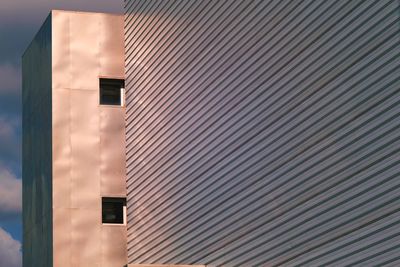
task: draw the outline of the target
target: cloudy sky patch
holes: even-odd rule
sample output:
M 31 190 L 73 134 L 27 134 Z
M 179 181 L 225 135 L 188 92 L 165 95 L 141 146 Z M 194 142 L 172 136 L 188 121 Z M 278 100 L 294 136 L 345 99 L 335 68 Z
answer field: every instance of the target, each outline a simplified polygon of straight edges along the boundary
M 0 218 L 4 219 L 11 216 L 20 214 L 22 210 L 22 185 L 21 180 L 16 177 L 11 171 L 0 165 L 0 197 L 1 195 L 0 202 Z
M 21 130 L 20 123 L 21 125 L 20 117 L 9 115 L 11 116 L 1 115 L 0 113 L 0 168 L 5 166 L 9 169 L 13 169 L 15 173 L 16 172 L 20 173 L 21 153 Z
M 0 79 L 1 83 L 0 92 L 0 97 L 1 95 L 10 94 L 18 94 L 20 93 L 21 83 L 21 73 L 19 68 L 8 63 L 4 63 L 6 64 L 0 64 Z
M 13 239 L 10 234 L 9 234 L 0 227 L 0 263 L 2 267 L 22 267 L 21 247 L 21 243 L 18 241 Z

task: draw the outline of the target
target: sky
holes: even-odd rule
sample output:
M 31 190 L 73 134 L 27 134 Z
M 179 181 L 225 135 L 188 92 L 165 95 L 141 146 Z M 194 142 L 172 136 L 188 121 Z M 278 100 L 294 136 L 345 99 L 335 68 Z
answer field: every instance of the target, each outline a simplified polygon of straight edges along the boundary
M 0 0 L 0 263 L 1 267 L 21 267 L 21 251 L 22 229 L 21 214 L 22 210 L 21 153 L 21 140 L 22 133 L 21 122 L 21 56 L 47 16 L 51 9 L 75 10 L 99 12 L 123 13 L 123 0 Z

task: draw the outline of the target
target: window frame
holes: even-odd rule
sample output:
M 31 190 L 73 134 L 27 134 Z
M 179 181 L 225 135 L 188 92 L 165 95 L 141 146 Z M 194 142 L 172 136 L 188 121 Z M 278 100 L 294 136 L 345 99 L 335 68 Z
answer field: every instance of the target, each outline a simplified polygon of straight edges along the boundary
M 125 105 L 125 81 L 123 78 L 115 77 L 99 77 L 99 105 L 101 106 L 114 107 L 124 107 Z M 103 96 L 106 95 L 103 91 L 104 87 L 102 86 L 108 86 L 112 87 L 114 85 L 112 84 L 117 85 L 118 83 L 119 91 L 119 103 L 105 102 L 104 103 Z
M 112 196 L 102 196 L 101 199 L 101 219 L 102 225 L 105 225 L 110 226 L 108 225 L 115 226 L 126 226 L 127 224 L 127 206 L 126 197 L 122 197 L 116 196 L 118 197 Z M 104 205 L 105 201 L 107 203 L 122 203 L 122 223 L 120 223 L 104 222 L 103 214 L 104 210 Z

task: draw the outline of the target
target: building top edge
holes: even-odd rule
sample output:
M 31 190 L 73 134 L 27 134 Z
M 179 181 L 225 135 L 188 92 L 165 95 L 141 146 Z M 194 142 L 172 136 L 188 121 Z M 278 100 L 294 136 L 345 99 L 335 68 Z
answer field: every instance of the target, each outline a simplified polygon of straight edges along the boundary
M 51 14 L 54 13 L 71 13 L 88 14 L 99 14 L 103 15 L 118 16 L 123 16 L 125 15 L 121 13 L 117 13 L 101 12 L 90 11 L 72 10 L 54 9 L 53 8 L 50 12 Z

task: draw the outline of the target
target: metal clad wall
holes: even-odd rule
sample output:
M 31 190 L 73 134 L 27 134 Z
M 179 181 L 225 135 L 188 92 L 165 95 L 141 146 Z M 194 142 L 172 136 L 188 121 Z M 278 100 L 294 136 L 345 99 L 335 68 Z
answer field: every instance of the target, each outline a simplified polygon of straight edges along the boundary
M 27 49 L 22 58 L 22 78 L 23 82 L 22 97 L 23 110 L 22 114 L 23 136 L 23 153 L 22 166 L 23 188 L 23 267 L 48 267 L 53 266 L 52 233 L 52 100 L 51 85 L 52 81 L 51 70 L 52 65 L 51 56 L 52 52 L 51 45 L 51 16 L 49 16 Z
M 127 105 L 126 121 L 128 200 L 128 263 L 157 263 L 204 264 L 215 266 L 342 266 L 396 265 L 400 263 L 400 216 L 399 144 L 400 108 L 399 51 L 399 1 L 355 1 L 154 1 L 125 0 L 125 33 Z
M 125 166 L 125 126 L 124 119 L 125 109 L 120 106 L 99 105 L 99 77 L 124 78 L 123 16 L 109 14 L 52 10 L 52 93 L 53 107 L 52 111 L 53 159 L 53 232 L 54 267 L 78 267 L 97 266 L 107 267 L 122 266 L 127 263 L 126 250 L 126 225 L 108 225 L 102 223 L 102 197 L 126 197 Z

